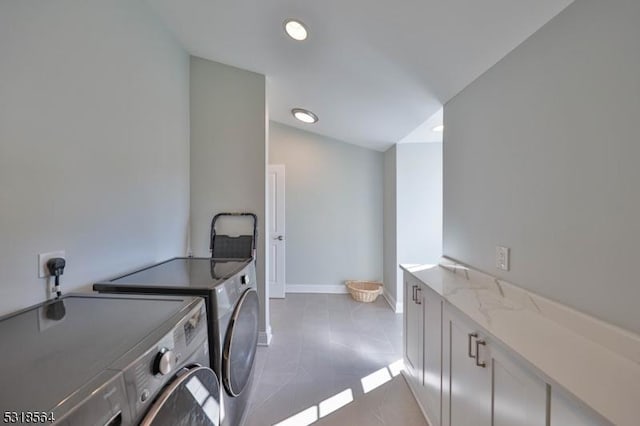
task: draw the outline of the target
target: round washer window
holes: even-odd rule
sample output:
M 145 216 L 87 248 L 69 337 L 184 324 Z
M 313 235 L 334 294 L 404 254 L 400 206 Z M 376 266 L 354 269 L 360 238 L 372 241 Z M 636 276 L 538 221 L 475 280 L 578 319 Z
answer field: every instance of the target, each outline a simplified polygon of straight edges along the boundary
M 144 420 L 139 424 L 143 426 L 189 426 L 193 425 L 210 426 L 220 426 L 220 395 L 217 377 L 211 369 L 204 367 L 197 367 L 178 377 L 166 387 L 153 404 Z
M 226 335 L 223 356 L 223 382 L 228 393 L 233 396 L 238 396 L 244 389 L 250 378 L 256 351 L 258 336 L 259 304 L 258 296 L 255 289 L 247 289 L 241 297 L 235 309 Z

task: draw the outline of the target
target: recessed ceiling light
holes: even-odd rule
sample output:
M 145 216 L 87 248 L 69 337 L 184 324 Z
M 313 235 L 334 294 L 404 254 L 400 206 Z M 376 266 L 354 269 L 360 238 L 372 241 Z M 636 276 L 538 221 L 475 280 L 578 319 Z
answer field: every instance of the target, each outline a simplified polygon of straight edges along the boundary
M 287 19 L 284 23 L 284 27 L 285 31 L 289 36 L 295 40 L 299 41 L 303 41 L 307 38 L 308 34 L 307 30 L 304 24 L 300 21 L 293 19 Z
M 432 130 L 435 132 L 443 132 L 444 130 L 444 125 L 439 125 L 435 127 Z
M 310 124 L 316 123 L 318 121 L 318 117 L 313 113 L 310 111 L 300 108 L 295 108 L 291 110 L 291 111 L 294 117 L 299 120 L 305 123 Z

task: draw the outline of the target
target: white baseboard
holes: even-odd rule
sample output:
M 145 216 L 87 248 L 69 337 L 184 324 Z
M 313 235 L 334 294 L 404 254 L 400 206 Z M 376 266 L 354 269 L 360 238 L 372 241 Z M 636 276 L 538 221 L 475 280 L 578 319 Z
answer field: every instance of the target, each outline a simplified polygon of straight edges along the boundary
M 287 284 L 285 289 L 286 293 L 319 293 L 328 294 L 343 294 L 348 293 L 346 286 L 341 284 L 334 285 L 300 284 Z
M 391 308 L 396 313 L 403 313 L 403 303 L 401 302 L 397 302 L 395 298 L 390 294 L 388 292 L 386 288 L 383 288 L 383 296 Z
M 258 346 L 269 346 L 271 342 L 272 338 L 271 326 L 265 331 L 261 331 L 259 332 L 258 341 Z

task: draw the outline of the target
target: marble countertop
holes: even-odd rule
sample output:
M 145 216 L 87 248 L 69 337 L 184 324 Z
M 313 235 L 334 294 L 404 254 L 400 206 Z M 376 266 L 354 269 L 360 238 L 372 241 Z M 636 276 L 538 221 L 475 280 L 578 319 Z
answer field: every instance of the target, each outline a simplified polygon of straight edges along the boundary
M 578 312 L 572 309 L 450 260 L 446 259 L 438 265 L 400 265 L 403 269 L 431 288 L 450 304 L 478 323 L 491 336 L 523 358 L 547 378 L 551 385 L 560 386 L 580 400 L 613 424 L 635 426 L 640 425 L 640 337 L 634 334 Z

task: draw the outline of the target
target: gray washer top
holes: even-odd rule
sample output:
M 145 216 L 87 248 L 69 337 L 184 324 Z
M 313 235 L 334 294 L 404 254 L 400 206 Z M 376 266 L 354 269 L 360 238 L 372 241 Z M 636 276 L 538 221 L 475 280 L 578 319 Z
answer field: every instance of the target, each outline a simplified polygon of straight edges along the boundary
M 142 297 L 71 295 L 59 299 L 64 303 L 66 313 L 62 319 L 57 320 L 46 317 L 48 302 L 4 318 L 0 322 L 0 340 L 2 347 L 0 370 L 0 411 L 51 411 L 76 391 L 93 380 L 138 343 L 187 306 L 191 298 L 146 296 Z

